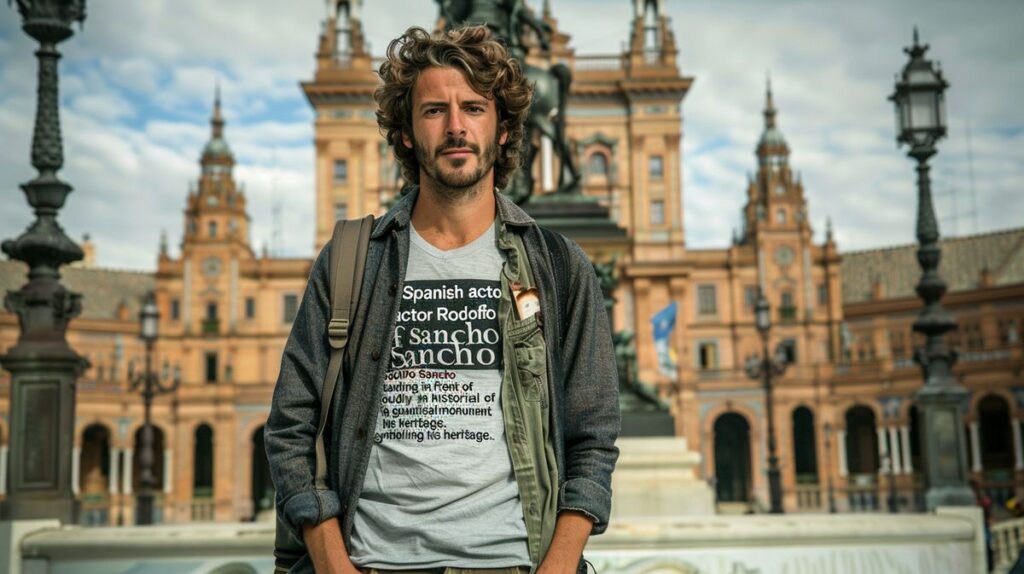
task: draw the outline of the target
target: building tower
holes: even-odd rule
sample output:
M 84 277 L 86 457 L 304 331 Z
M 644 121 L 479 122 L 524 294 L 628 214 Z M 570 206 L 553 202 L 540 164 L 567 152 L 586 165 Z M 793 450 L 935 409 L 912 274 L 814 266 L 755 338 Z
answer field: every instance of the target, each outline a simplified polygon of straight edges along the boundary
M 373 92 L 378 82 L 374 63 L 365 40 L 360 18 L 361 0 L 328 0 L 326 16 L 320 36 L 314 80 L 300 84 L 315 112 L 314 126 L 316 187 L 315 204 L 316 221 L 314 242 L 316 251 L 328 241 L 336 220 L 359 217 L 371 213 L 378 213 L 399 189 L 399 172 L 377 127 Z
M 180 270 L 182 283 L 179 287 L 183 296 L 179 308 L 164 317 L 180 315 L 181 334 L 186 337 L 194 335 L 205 336 L 233 332 L 237 323 L 237 284 L 240 262 L 255 258 L 249 240 L 250 219 L 247 213 L 245 191 L 237 185 L 233 177 L 234 157 L 224 136 L 224 121 L 221 109 L 220 91 L 218 87 L 211 118 L 211 135 L 203 150 L 200 160 L 200 178 L 187 197 L 184 218 L 184 230 L 180 261 L 172 261 L 165 249 L 160 251 L 157 274 L 174 275 Z
M 764 127 L 755 151 L 758 167 L 756 174 L 748 183 L 747 201 L 743 209 L 743 231 L 739 244 L 754 247 L 756 254 L 758 286 L 765 291 L 773 311 L 773 321 L 780 326 L 779 334 L 790 336 L 791 354 L 796 354 L 797 347 L 805 349 L 805 357 L 817 361 L 827 361 L 831 353 L 832 332 L 840 312 L 838 307 L 839 291 L 838 258 L 834 242 L 829 238 L 821 246 L 813 244 L 813 232 L 809 222 L 803 184 L 799 176 L 795 175 L 789 163 L 790 150 L 777 122 L 777 112 L 769 79 L 766 88 L 766 103 L 763 111 Z

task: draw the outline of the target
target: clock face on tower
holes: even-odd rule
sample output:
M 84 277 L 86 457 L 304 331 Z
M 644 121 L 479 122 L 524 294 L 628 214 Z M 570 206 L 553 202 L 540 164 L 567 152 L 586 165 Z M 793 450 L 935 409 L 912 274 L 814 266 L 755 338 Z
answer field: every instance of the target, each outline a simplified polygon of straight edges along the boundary
M 780 246 L 775 252 L 775 259 L 777 264 L 784 267 L 789 266 L 793 262 L 794 254 L 793 250 L 787 246 Z
M 222 263 L 220 259 L 214 256 L 210 256 L 203 260 L 201 269 L 204 275 L 209 278 L 213 278 L 220 274 L 222 267 Z

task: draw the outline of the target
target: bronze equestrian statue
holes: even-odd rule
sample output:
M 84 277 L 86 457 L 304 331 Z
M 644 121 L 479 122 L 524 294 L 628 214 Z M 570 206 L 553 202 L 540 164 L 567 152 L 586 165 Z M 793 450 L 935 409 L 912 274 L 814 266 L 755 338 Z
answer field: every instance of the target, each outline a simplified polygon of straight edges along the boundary
M 534 97 L 525 127 L 524 150 L 524 166 L 512 179 L 504 192 L 519 204 L 526 203 L 535 188 L 532 166 L 535 162 L 538 150 L 534 142 L 535 133 L 550 139 L 561 166 L 556 193 L 562 196 L 579 193 L 580 176 L 569 147 L 566 135 L 566 111 L 571 81 L 571 70 L 564 64 L 556 64 L 547 69 L 527 64 L 525 60 L 528 50 L 523 40 L 527 27 L 535 32 L 544 51 L 550 50 L 551 29 L 549 25 L 535 16 L 526 6 L 524 0 L 437 0 L 447 30 L 466 25 L 486 25 L 496 37 L 504 40 L 511 54 L 520 61 L 526 76 L 534 83 Z

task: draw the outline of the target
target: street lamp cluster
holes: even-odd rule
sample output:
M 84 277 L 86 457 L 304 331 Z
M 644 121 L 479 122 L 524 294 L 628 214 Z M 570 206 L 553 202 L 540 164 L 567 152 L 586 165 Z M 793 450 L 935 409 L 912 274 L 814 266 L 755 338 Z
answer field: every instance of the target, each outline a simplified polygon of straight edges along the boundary
M 765 395 L 768 442 L 768 475 L 770 495 L 770 513 L 783 514 L 781 475 L 779 465 L 774 419 L 773 390 L 773 378 L 783 374 L 788 364 L 786 353 L 782 346 L 777 347 L 774 356 L 769 355 L 769 338 L 771 327 L 770 306 L 762 290 L 759 287 L 755 308 L 755 325 L 761 337 L 762 351 L 761 357 L 752 357 L 747 360 L 745 367 L 748 377 L 762 382 Z
M 139 314 L 140 324 L 140 337 L 145 345 L 145 364 L 143 373 L 129 372 L 132 389 L 139 391 L 143 399 L 144 411 L 144 421 L 141 430 L 139 457 L 139 490 L 136 496 L 136 524 L 145 525 L 154 523 L 154 503 L 157 480 L 154 471 L 155 460 L 154 443 L 154 431 L 151 419 L 152 402 L 157 395 L 175 392 L 181 383 L 180 369 L 175 366 L 173 373 L 166 362 L 160 376 L 152 370 L 153 349 L 157 340 L 160 314 L 154 297 L 151 293 L 144 302 Z

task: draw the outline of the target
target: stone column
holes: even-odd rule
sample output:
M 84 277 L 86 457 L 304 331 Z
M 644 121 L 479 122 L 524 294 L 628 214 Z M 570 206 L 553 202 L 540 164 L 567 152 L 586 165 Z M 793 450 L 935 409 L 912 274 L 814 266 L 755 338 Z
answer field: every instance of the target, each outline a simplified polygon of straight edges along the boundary
M 6 482 L 7 472 L 8 446 L 0 446 L 0 495 L 5 495 L 7 491 L 7 486 Z
M 972 472 L 982 472 L 983 469 L 982 464 L 980 448 L 980 439 L 979 424 L 976 420 L 969 423 L 971 447 L 972 451 Z
M 912 461 L 910 436 L 909 427 L 905 425 L 900 428 L 902 443 L 902 448 L 904 455 L 904 472 L 907 474 L 913 474 L 914 470 Z
M 120 476 L 120 449 L 115 448 L 111 448 L 109 454 L 109 464 L 110 472 L 108 478 L 109 482 L 108 489 L 109 493 L 113 495 L 117 493 L 117 489 Z
M 80 471 L 81 461 L 81 446 L 73 446 L 72 451 L 71 480 L 71 486 L 72 494 L 76 496 L 80 495 L 80 489 L 81 475 Z
M 133 491 L 132 487 L 133 459 L 134 450 L 130 448 L 124 450 L 124 468 L 122 486 L 122 493 L 126 495 L 131 495 Z
M 888 473 L 889 467 L 892 463 L 892 459 L 889 455 L 888 442 L 886 439 L 886 428 L 882 427 L 876 427 L 876 433 L 878 441 L 879 462 L 878 473 L 883 474 Z
M 904 458 L 905 454 L 901 451 L 899 437 L 899 429 L 894 426 L 888 428 L 889 436 L 889 440 L 891 452 L 891 459 L 893 466 L 893 472 L 896 474 L 903 474 L 903 466 L 902 459 Z
M 163 492 L 169 495 L 172 491 L 173 476 L 172 471 L 172 450 L 168 448 L 164 452 L 164 461 Z
M 839 429 L 836 433 L 836 444 L 838 448 L 838 472 L 841 477 L 848 477 L 848 467 L 846 443 L 845 441 L 846 435 L 845 429 Z
M 541 136 L 541 171 L 542 191 L 546 192 L 554 189 L 554 174 L 552 162 L 553 160 L 553 145 L 552 140 L 545 136 Z
M 1021 421 L 1017 419 L 1014 419 L 1011 424 L 1013 439 L 1015 462 L 1015 470 L 1019 471 L 1024 470 L 1024 449 L 1022 449 L 1021 434 Z

